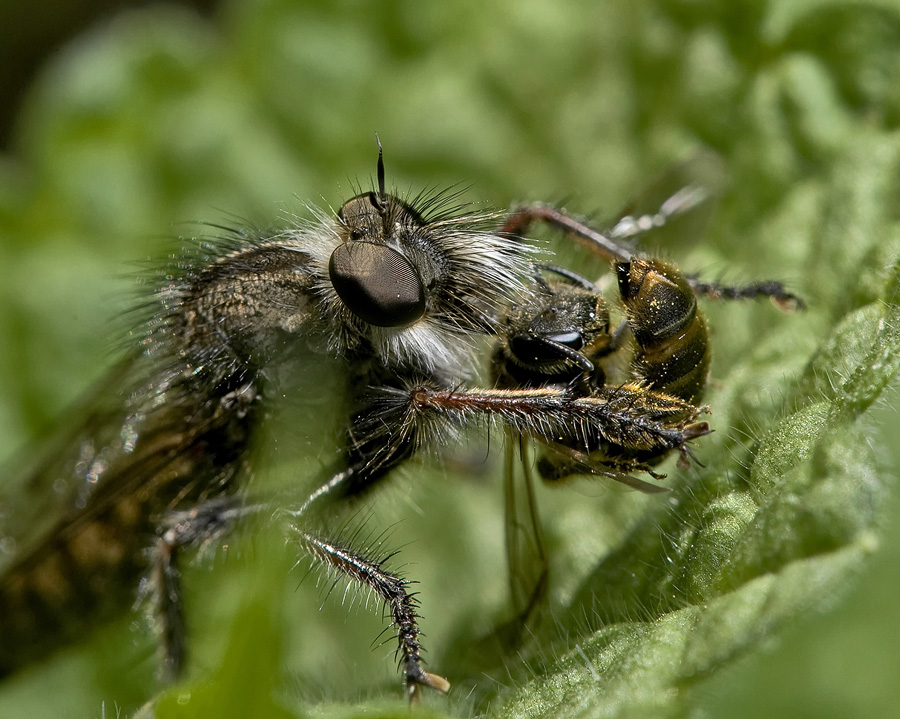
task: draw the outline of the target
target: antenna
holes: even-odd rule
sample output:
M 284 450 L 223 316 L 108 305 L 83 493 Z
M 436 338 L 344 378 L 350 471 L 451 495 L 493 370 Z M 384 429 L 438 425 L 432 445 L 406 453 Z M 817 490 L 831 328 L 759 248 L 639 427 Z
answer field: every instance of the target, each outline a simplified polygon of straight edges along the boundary
M 381 198 L 384 198 L 386 194 L 385 187 L 385 174 L 383 158 L 383 149 L 377 133 L 375 133 L 376 141 L 378 148 L 377 175 L 378 185 L 378 191 Z

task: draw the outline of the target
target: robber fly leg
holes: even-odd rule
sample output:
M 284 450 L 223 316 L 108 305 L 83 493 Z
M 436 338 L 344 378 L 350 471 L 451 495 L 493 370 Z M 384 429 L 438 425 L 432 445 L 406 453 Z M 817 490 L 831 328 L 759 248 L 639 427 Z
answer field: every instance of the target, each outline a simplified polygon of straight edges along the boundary
M 445 678 L 424 671 L 421 666 L 421 646 L 419 640 L 418 620 L 416 595 L 407 591 L 409 581 L 388 570 L 383 566 L 385 560 L 372 560 L 355 550 L 323 539 L 305 532 L 300 532 L 300 542 L 303 548 L 319 563 L 336 575 L 336 580 L 346 578 L 375 593 L 383 602 L 390 615 L 392 626 L 396 629 L 398 638 L 397 655 L 410 701 L 416 700 L 421 687 L 429 687 L 445 693 L 449 688 L 449 683 Z
M 592 251 L 614 262 L 629 262 L 632 258 L 632 250 L 608 236 L 592 228 L 583 222 L 569 215 L 563 210 L 546 205 L 537 204 L 519 207 L 509 216 L 501 229 L 502 233 L 513 235 L 524 235 L 533 222 L 542 222 L 565 232 Z
M 351 467 L 332 474 L 328 480 L 313 491 L 301 505 L 296 509 L 289 512 L 293 517 L 299 517 L 306 513 L 311 506 L 318 501 L 325 501 L 326 498 L 330 499 L 342 494 L 344 486 L 351 481 L 354 473 L 355 469 Z
M 666 199 L 655 212 L 636 216 L 628 214 L 620 218 L 616 224 L 605 233 L 601 233 L 559 208 L 538 204 L 519 207 L 508 218 L 501 231 L 522 236 L 533 222 L 542 222 L 562 230 L 570 235 L 583 245 L 612 262 L 629 262 L 632 258 L 633 249 L 624 241 L 631 241 L 650 230 L 664 226 L 672 218 L 686 213 L 706 201 L 709 196 L 707 191 L 696 185 L 686 185 Z
M 164 517 L 161 526 L 161 531 L 153 547 L 149 580 L 145 585 L 150 596 L 160 636 L 161 664 L 160 670 L 164 681 L 170 682 L 178 678 L 184 666 L 186 650 L 186 637 L 180 565 L 180 555 L 185 547 L 202 547 L 215 542 L 232 528 L 236 521 L 260 510 L 260 505 L 239 505 L 235 499 L 230 497 L 218 497 L 188 510 L 171 512 Z
M 351 416 L 349 421 L 343 457 L 329 472 L 325 481 L 311 493 L 299 507 L 287 512 L 295 518 L 305 514 L 312 505 L 327 506 L 349 499 L 361 496 L 369 491 L 388 475 L 390 470 L 410 457 L 414 451 L 414 442 L 399 429 L 394 430 L 389 420 L 383 417 L 376 407 L 370 404 Z M 373 419 L 393 438 L 383 442 L 385 437 L 383 433 L 374 438 L 368 428 Z
M 298 508 L 289 510 L 288 514 L 296 518 L 305 514 L 313 504 L 328 506 L 353 497 L 361 495 L 370 489 L 388 473 L 386 472 L 398 462 L 394 459 L 386 466 L 382 464 L 376 464 L 375 458 L 350 455 L 343 461 L 350 465 L 336 470 L 329 474 L 329 479 L 312 491 Z

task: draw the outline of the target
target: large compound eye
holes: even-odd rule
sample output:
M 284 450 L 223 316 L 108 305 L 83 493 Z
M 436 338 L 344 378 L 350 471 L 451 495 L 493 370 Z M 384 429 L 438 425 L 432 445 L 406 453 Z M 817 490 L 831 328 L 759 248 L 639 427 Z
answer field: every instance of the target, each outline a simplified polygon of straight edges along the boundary
M 332 253 L 329 265 L 330 279 L 339 297 L 354 314 L 369 324 L 381 327 L 399 327 L 409 325 L 423 316 L 425 311 L 425 291 L 418 272 L 405 256 L 387 246 L 361 241 L 340 244 Z

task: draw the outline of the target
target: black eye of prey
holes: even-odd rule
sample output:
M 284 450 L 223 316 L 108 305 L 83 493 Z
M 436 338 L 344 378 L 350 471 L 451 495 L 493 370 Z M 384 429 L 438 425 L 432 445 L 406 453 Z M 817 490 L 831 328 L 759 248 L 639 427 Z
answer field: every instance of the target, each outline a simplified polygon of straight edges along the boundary
M 331 255 L 329 266 L 330 279 L 339 297 L 351 312 L 367 323 L 381 327 L 399 327 L 411 324 L 422 317 L 425 311 L 425 291 L 418 273 L 406 257 L 389 247 L 367 242 L 358 241 L 344 243 L 336 248 Z
M 535 365 L 556 363 L 568 359 L 570 355 L 552 343 L 557 343 L 577 351 L 583 347 L 583 339 L 580 333 L 574 331 L 552 335 L 534 337 L 526 335 L 515 336 L 509 341 L 511 353 L 522 362 Z
M 575 350 L 581 350 L 584 345 L 584 338 L 581 332 L 577 331 L 570 331 L 554 334 L 546 335 L 545 339 L 547 339 Z

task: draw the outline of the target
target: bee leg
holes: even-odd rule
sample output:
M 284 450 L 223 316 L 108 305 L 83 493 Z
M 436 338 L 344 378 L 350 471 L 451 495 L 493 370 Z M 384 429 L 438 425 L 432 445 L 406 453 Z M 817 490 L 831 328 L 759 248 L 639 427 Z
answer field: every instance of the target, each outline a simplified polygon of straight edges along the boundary
M 417 701 L 422 686 L 444 692 L 448 691 L 450 684 L 445 678 L 424 671 L 421 666 L 422 662 L 417 613 L 418 603 L 415 595 L 407 591 L 409 581 L 383 567 L 384 560 L 372 560 L 355 550 L 323 539 L 305 532 L 300 532 L 301 545 L 311 557 L 336 575 L 336 579 L 346 578 L 374 592 L 383 602 L 390 614 L 392 626 L 396 629 L 398 637 L 397 654 L 407 693 L 410 701 Z
M 629 213 L 619 219 L 609 231 L 610 236 L 618 239 L 635 238 L 654 229 L 663 227 L 674 217 L 685 214 L 708 200 L 710 196 L 709 191 L 698 185 L 690 184 L 681 188 L 665 200 L 655 212 L 636 216 Z
M 537 464 L 538 472 L 543 480 L 550 483 L 559 482 L 576 475 L 592 474 L 613 479 L 632 488 L 647 494 L 666 493 L 668 489 L 643 481 L 631 475 L 636 472 L 644 473 L 656 480 L 666 479 L 666 475 L 654 472 L 651 465 L 644 462 L 622 458 L 605 457 L 601 460 L 594 459 L 580 451 L 560 446 L 546 447 L 548 453 L 540 457 Z
M 775 281 L 759 281 L 744 285 L 727 285 L 716 282 L 702 282 L 695 276 L 687 276 L 686 278 L 694 293 L 699 296 L 711 299 L 723 299 L 730 300 L 753 299 L 760 297 L 767 297 L 781 310 L 788 313 L 804 309 L 806 304 L 801 298 L 787 290 L 781 282 Z
M 196 546 L 203 547 L 213 543 L 230 530 L 238 519 L 256 511 L 260 507 L 239 505 L 235 499 L 230 497 L 220 497 L 206 502 L 189 510 L 171 512 L 164 517 L 159 535 L 152 550 L 151 568 L 147 589 L 150 594 L 157 626 L 160 636 L 160 672 L 162 680 L 167 683 L 177 680 L 183 670 L 186 654 L 186 637 L 180 562 L 181 551 L 186 547 Z

